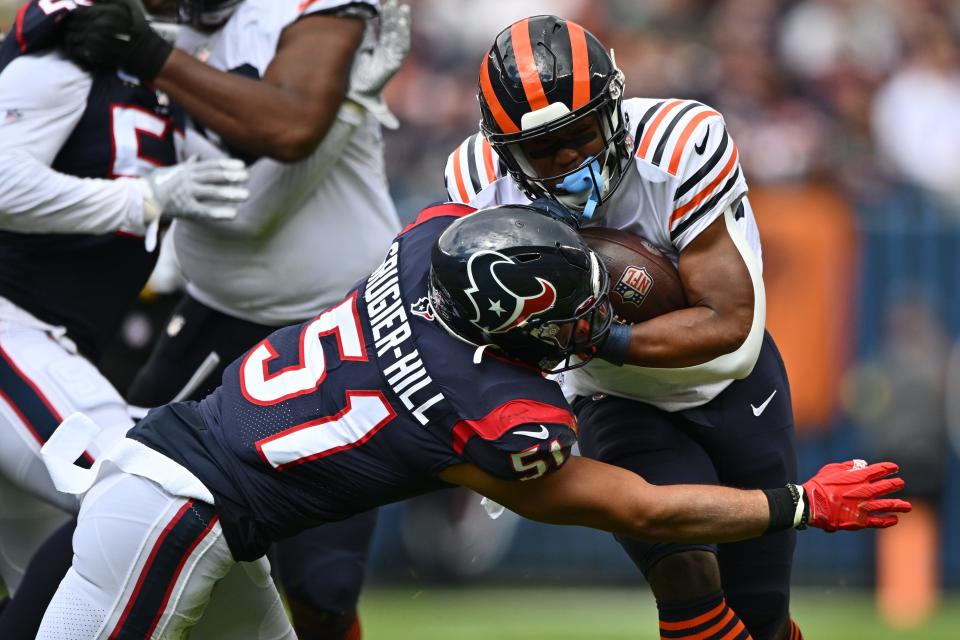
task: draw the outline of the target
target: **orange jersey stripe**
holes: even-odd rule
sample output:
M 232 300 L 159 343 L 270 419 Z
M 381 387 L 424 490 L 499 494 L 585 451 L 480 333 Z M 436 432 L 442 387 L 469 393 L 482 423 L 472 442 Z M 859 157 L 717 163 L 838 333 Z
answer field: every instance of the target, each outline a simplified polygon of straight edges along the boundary
M 532 49 L 528 28 L 529 20 L 525 19 L 512 25 L 511 30 L 512 44 L 517 65 L 527 101 L 530 105 L 532 110 L 537 110 L 545 107 L 549 104 L 545 95 Z
M 668 631 L 675 631 L 682 630 L 694 627 L 709 621 L 721 613 L 726 605 L 725 601 L 721 601 L 718 605 L 709 611 L 693 618 L 676 622 L 660 621 L 659 625 L 661 629 Z
M 643 137 L 639 148 L 636 155 L 639 157 L 645 156 L 654 137 L 656 130 L 660 124 L 670 112 L 677 106 L 686 101 L 683 100 L 675 100 L 664 106 L 650 123 Z
M 480 138 L 481 150 L 481 154 L 483 158 L 486 175 L 489 183 L 496 181 L 496 174 L 493 165 L 493 153 L 492 148 L 486 138 L 477 134 Z
M 567 21 L 567 25 L 570 38 L 572 60 L 573 82 L 573 96 L 572 109 L 575 110 L 590 101 L 590 80 L 588 50 L 584 30 L 580 25 Z
M 487 104 L 502 133 L 514 133 L 519 131 L 519 127 L 512 120 L 503 108 L 498 99 L 492 85 L 489 74 L 488 58 L 486 56 L 482 63 L 480 73 L 480 81 L 481 89 Z
M 458 192 L 463 203 L 467 203 L 471 200 L 468 196 L 462 174 L 460 162 L 461 147 L 459 146 L 454 150 L 453 161 L 453 171 Z
M 713 116 L 719 116 L 718 112 L 710 110 L 700 113 L 693 118 L 683 130 L 677 142 L 668 167 L 668 172 L 672 175 L 676 176 L 681 158 L 686 144 L 698 124 L 708 117 Z
M 670 225 L 687 213 L 691 209 L 708 197 L 717 186 L 726 179 L 727 179 L 738 159 L 738 151 L 736 145 L 731 142 L 732 146 L 732 153 L 725 166 L 717 177 L 687 203 L 673 212 L 670 218 Z

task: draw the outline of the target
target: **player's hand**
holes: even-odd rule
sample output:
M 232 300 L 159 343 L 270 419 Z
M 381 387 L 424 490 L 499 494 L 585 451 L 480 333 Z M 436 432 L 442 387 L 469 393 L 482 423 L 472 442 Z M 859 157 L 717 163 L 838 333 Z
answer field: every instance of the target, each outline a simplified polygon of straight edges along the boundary
M 144 80 L 154 80 L 174 48 L 151 28 L 139 3 L 134 0 L 98 0 L 94 5 L 80 6 L 66 17 L 61 46 L 68 57 L 81 66 L 88 69 L 114 69 L 118 67 Z
M 398 71 L 410 48 L 410 34 L 411 30 L 410 7 L 405 4 L 398 4 L 397 0 L 385 0 L 380 6 L 380 26 L 378 39 L 365 38 L 357 52 L 355 62 L 351 72 L 349 97 L 378 113 L 386 126 L 393 128 L 399 126 L 394 115 L 382 104 L 380 94 L 387 83 Z
M 809 525 L 826 531 L 847 530 L 857 530 L 865 528 L 885 528 L 895 525 L 898 520 L 896 513 L 907 513 L 913 506 L 905 500 L 881 497 L 904 488 L 904 479 L 886 477 L 899 471 L 899 466 L 891 462 L 883 462 L 867 465 L 863 460 L 851 460 L 845 462 L 826 465 L 812 478 L 802 485 L 809 510 Z
M 243 162 L 236 159 L 221 159 L 201 161 L 191 159 L 183 163 L 155 170 L 143 178 L 145 187 L 145 222 L 150 222 L 159 215 L 171 218 L 226 220 L 234 218 L 237 212 L 237 205 L 245 201 L 250 195 L 246 187 L 248 173 Z

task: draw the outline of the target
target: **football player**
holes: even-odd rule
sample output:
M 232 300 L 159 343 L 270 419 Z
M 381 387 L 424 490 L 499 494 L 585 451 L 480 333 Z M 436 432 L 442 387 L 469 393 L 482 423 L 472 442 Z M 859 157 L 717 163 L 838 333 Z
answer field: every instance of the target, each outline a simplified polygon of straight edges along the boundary
M 558 385 L 542 374 L 577 366 L 606 338 L 611 324 L 606 269 L 573 228 L 528 206 L 503 206 L 473 216 L 471 207 L 449 203 L 428 208 L 392 242 L 381 265 L 342 300 L 310 321 L 276 331 L 226 368 L 222 386 L 200 402 L 173 403 L 153 410 L 89 470 L 72 463 L 99 427 L 81 414 L 68 417 L 69 433 L 87 437 L 54 437 L 42 450 L 59 489 L 85 495 L 74 540 L 74 561 L 45 614 L 38 639 L 180 638 L 200 614 L 214 585 L 235 561 L 261 557 L 272 543 L 302 530 L 425 492 L 463 484 L 525 516 L 551 523 L 586 525 L 654 541 L 731 541 L 811 525 L 832 530 L 891 526 L 910 503 L 880 496 L 903 486 L 895 464 L 854 461 L 828 465 L 802 487 L 790 484 L 764 491 L 693 485 L 653 486 L 631 471 L 569 454 L 578 434 L 577 422 Z M 746 634 L 740 622 L 724 612 L 733 633 Z
M 180 163 L 183 117 L 164 94 L 128 75 L 85 70 L 61 56 L 55 47 L 61 20 L 81 2 L 34 0 L 21 5 L 10 36 L 0 44 L 0 440 L 0 576 L 11 594 L 18 590 L 25 566 L 39 544 L 78 507 L 76 499 L 57 492 L 39 458 L 40 448 L 64 416 L 81 409 L 97 415 L 105 431 L 83 456 L 88 463 L 132 425 L 121 397 L 94 366 L 104 345 L 113 338 L 125 311 L 144 285 L 157 255 L 144 247 L 155 239 L 159 218 L 184 217 L 216 221 L 236 215 L 236 204 L 246 196 L 243 162 L 228 160 Z M 4 626 L 13 608 L 8 609 L 0 629 L 3 637 L 26 637 Z
M 787 375 L 772 337 L 765 330 L 765 306 L 760 241 L 736 147 L 718 111 L 696 101 L 679 99 L 624 98 L 624 77 L 601 43 L 580 25 L 551 15 L 520 20 L 500 33 L 481 64 L 479 78 L 480 132 L 467 138 L 449 157 L 444 176 L 451 199 L 481 207 L 546 198 L 564 206 L 577 224 L 622 229 L 647 239 L 677 265 L 690 307 L 630 326 L 615 323 L 596 360 L 562 377 L 582 427 L 581 450 L 587 456 L 633 471 L 655 484 L 702 483 L 773 487 L 796 481 L 792 409 Z M 715 621 L 728 604 L 756 640 L 802 637 L 789 612 L 789 587 L 795 532 L 787 530 L 759 539 L 716 546 L 673 540 L 650 541 L 618 534 L 616 539 L 647 578 L 670 637 L 722 637 L 723 624 L 704 635 L 699 621 Z
M 347 289 L 373 269 L 400 226 L 384 174 L 381 125 L 397 125 L 380 100 L 381 88 L 399 67 L 409 44 L 409 11 L 393 2 L 337 0 L 278 0 L 146 2 L 147 8 L 159 14 L 172 7 L 183 23 L 173 50 L 148 29 L 130 2 L 106 0 L 76 14 L 64 37 L 67 49 L 90 65 L 112 66 L 122 61 L 124 71 L 156 84 L 193 117 L 187 136 L 205 145 L 207 156 L 244 158 L 250 165 L 250 197 L 228 227 L 197 223 L 176 224 L 173 230 L 175 254 L 189 285 L 148 362 L 129 388 L 128 401 L 142 407 L 158 406 L 172 399 L 200 369 L 191 398 L 201 398 L 218 385 L 226 365 L 278 327 L 306 320 L 340 299 Z M 274 556 L 299 635 L 329 640 L 360 637 L 356 608 L 376 512 L 369 512 L 352 520 L 305 534 L 278 546 Z M 380 10 L 379 38 L 374 37 L 372 20 Z M 115 33 L 130 34 L 117 51 Z

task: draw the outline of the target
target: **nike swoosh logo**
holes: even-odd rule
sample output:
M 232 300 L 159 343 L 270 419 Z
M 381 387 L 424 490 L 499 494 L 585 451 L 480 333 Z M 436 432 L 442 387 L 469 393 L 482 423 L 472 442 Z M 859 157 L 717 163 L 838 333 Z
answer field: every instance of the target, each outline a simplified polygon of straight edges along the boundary
M 694 146 L 694 149 L 698 155 L 702 155 L 705 150 L 707 141 L 709 136 L 709 126 L 703 138 L 700 143 Z
M 520 430 L 512 432 L 516 435 L 522 435 L 527 436 L 538 439 L 545 439 L 549 437 L 549 431 L 544 425 L 540 425 L 540 431 L 520 431 Z
M 758 407 L 755 406 L 751 403 L 750 405 L 753 412 L 754 416 L 759 417 L 764 411 L 775 395 L 777 391 L 776 388 L 765 401 Z

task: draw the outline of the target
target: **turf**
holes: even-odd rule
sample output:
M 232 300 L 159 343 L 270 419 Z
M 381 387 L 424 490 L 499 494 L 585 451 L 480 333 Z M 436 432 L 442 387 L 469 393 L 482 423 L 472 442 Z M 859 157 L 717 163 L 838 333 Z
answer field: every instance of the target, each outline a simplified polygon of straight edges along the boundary
M 649 592 L 644 589 L 467 589 L 376 589 L 366 591 L 361 602 L 365 640 L 560 640 L 657 640 L 656 610 Z M 960 637 L 960 593 L 948 596 L 934 617 L 922 628 L 906 631 L 886 628 L 875 612 L 870 594 L 861 590 L 799 590 L 794 594 L 792 610 L 808 640 L 954 640 Z

